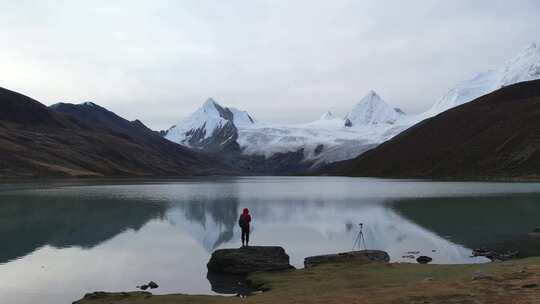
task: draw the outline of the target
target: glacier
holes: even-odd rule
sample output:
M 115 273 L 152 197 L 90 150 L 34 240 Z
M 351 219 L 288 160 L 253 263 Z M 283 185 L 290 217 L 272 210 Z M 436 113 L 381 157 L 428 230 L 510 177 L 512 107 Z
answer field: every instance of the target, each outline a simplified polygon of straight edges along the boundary
M 185 118 L 167 131 L 165 137 L 170 140 L 181 144 L 205 149 L 201 143 L 210 138 L 221 136 L 218 141 L 223 142 L 235 140 L 238 144 L 240 153 L 244 155 L 255 155 L 269 158 L 278 153 L 295 153 L 300 151 L 303 155 L 303 161 L 310 162 L 310 166 L 314 168 L 330 163 L 354 158 L 366 151 L 388 140 L 419 122 L 508 85 L 524 81 L 540 79 L 540 49 L 536 44 L 532 44 L 519 54 L 498 68 L 477 75 L 456 85 L 450 89 L 426 111 L 418 114 L 407 114 L 398 108 L 390 106 L 380 95 L 371 90 L 357 103 L 345 117 L 337 117 L 329 111 L 325 113 L 317 120 L 308 123 L 296 124 L 279 124 L 256 121 L 248 112 L 233 108 L 223 107 L 211 98 L 189 117 Z
M 295 152 L 302 149 L 305 159 L 313 162 L 314 166 L 352 158 L 388 139 L 388 132 L 389 126 L 396 122 L 399 117 L 406 115 L 402 113 L 396 114 L 395 110 L 386 104 L 382 98 L 373 91 L 369 91 L 345 118 L 336 117 L 330 112 L 324 113 L 320 119 L 305 124 L 275 124 L 259 122 L 239 129 L 239 135 L 238 142 L 244 153 L 250 155 L 263 155 L 267 158 L 277 153 Z M 353 123 L 348 125 L 347 120 Z
M 533 43 L 516 56 L 495 70 L 490 70 L 486 72 L 480 73 L 469 79 L 458 84 L 452 88 L 444 95 L 429 109 L 423 115 L 423 117 L 430 117 L 470 101 L 506 86 L 521 82 L 540 79 L 540 49 L 536 43 Z

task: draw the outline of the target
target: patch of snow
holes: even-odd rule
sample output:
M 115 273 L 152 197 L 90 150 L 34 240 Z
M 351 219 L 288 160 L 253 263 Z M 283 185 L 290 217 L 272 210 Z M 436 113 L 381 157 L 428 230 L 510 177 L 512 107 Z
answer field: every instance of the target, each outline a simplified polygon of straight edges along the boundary
M 233 116 L 233 121 L 236 126 L 239 127 L 251 125 L 255 123 L 255 120 L 251 117 L 247 111 L 243 111 L 232 107 L 227 108 L 232 112 Z
M 84 102 L 80 104 L 80 105 L 92 107 L 96 107 L 97 105 L 95 103 L 87 101 L 88 102 Z

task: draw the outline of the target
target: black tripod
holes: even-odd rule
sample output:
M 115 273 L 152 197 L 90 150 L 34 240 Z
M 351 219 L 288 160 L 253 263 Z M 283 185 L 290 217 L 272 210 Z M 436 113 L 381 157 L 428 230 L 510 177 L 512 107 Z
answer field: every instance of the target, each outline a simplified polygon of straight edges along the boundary
M 366 250 L 367 248 L 367 246 L 364 238 L 363 229 L 363 223 L 359 223 L 360 230 L 359 231 L 356 238 L 352 248 L 353 252 L 356 248 L 362 249 L 362 243 L 363 245 L 363 249 Z

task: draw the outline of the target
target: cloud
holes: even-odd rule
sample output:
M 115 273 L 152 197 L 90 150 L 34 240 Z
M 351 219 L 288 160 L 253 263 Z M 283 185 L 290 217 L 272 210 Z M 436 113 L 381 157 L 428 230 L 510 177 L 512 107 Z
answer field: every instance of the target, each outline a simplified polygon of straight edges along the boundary
M 260 120 L 280 122 L 302 122 L 315 119 L 328 109 L 344 115 L 369 89 L 374 89 L 390 103 L 409 112 L 417 112 L 427 108 L 452 85 L 478 72 L 498 66 L 532 42 L 539 40 L 540 8 L 538 1 L 225 1 L 72 1 L 45 0 L 41 1 L 2 1 L 3 9 L 0 13 L 0 85 L 26 94 L 48 104 L 60 101 L 94 101 L 130 119 L 139 118 L 156 129 L 165 128 L 192 112 L 210 95 L 223 104 L 245 109 Z

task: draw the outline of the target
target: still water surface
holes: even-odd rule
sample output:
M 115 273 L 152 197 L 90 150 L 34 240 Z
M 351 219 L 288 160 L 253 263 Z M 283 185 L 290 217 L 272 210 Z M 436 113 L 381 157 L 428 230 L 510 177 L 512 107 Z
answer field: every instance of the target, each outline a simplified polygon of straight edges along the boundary
M 293 265 L 301 267 L 305 256 L 351 250 L 358 231 L 358 223 L 364 223 L 364 235 L 368 248 L 388 251 L 393 261 L 412 262 L 407 253 L 413 251 L 433 257 L 435 263 L 485 263 L 485 258 L 470 258 L 471 248 L 510 240 L 540 226 L 540 183 L 526 183 L 438 182 L 329 177 L 250 177 L 241 178 L 147 181 L 98 181 L 48 182 L 0 185 L 0 303 L 70 303 L 90 291 L 127 291 L 152 279 L 161 286 L 153 293 L 184 293 L 213 294 L 212 287 L 206 277 L 206 264 L 212 251 L 219 248 L 238 247 L 240 243 L 237 219 L 242 207 L 250 208 L 252 215 L 252 245 L 281 245 L 289 254 Z

